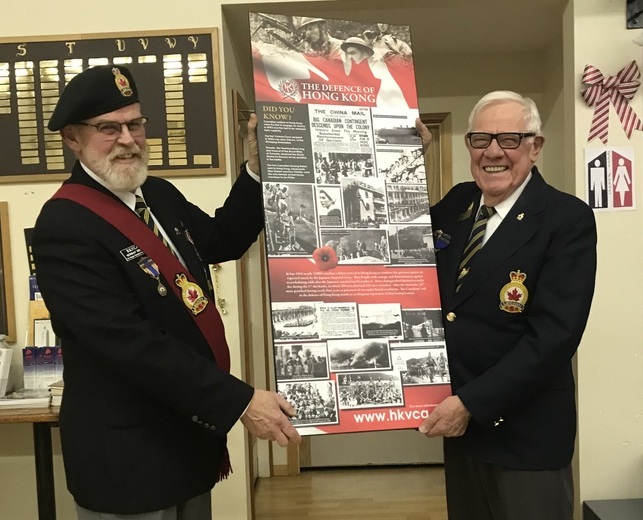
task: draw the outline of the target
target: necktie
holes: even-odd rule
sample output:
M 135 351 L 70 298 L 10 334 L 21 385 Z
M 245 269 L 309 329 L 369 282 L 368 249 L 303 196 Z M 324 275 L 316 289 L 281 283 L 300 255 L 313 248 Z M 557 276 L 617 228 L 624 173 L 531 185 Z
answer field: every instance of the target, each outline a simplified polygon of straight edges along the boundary
M 463 256 L 459 266 L 459 270 L 456 288 L 456 293 L 460 290 L 463 280 L 469 272 L 470 266 L 475 255 L 482 247 L 483 240 L 485 233 L 488 220 L 495 212 L 494 208 L 483 205 L 480 209 L 478 216 L 473 226 L 469 241 L 463 252 Z
M 135 210 L 137 214 L 162 242 L 166 246 L 171 250 L 172 249 L 158 228 L 155 222 L 150 213 L 149 209 L 146 204 L 143 198 L 136 194 Z

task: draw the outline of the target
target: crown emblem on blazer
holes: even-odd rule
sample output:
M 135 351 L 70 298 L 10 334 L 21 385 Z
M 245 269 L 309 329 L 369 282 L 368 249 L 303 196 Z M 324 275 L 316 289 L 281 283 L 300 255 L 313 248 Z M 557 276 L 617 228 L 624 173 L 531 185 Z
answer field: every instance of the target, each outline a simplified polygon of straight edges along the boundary
M 520 313 L 524 311 L 528 296 L 528 291 L 526 287 L 523 283 L 526 279 L 527 275 L 519 270 L 516 270 L 509 273 L 510 282 L 504 285 L 499 293 L 500 301 L 499 308 L 505 312 L 514 313 Z
M 521 284 L 523 283 L 527 276 L 525 273 L 521 273 L 520 270 L 516 270 L 518 271 L 511 271 L 510 273 L 510 277 L 511 281 L 516 282 L 517 282 Z

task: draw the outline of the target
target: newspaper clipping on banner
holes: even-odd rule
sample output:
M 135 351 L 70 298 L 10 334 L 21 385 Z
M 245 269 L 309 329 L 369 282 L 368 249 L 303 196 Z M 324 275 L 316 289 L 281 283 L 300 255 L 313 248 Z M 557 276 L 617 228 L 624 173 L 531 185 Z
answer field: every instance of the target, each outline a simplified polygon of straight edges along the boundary
M 277 390 L 299 410 L 293 422 L 302 435 L 417 428 L 430 411 L 451 392 L 440 305 L 425 166 L 420 139 L 415 129 L 418 107 L 409 27 L 250 12 L 250 22 L 256 107 L 259 123 L 260 154 Z

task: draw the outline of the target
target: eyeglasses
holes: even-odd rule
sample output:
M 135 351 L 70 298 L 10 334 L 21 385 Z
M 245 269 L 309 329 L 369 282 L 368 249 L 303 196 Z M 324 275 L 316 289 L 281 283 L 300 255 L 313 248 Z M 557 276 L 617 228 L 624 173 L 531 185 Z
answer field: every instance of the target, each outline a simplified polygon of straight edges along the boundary
M 99 132 L 108 137 L 116 137 L 120 136 L 123 126 L 127 126 L 129 133 L 133 136 L 141 136 L 144 132 L 146 123 L 148 122 L 149 118 L 145 116 L 141 116 L 125 123 L 121 123 L 114 121 L 106 121 L 95 124 L 80 122 L 74 123 L 80 125 L 94 127 Z
M 527 133 L 509 132 L 494 134 L 482 132 L 471 132 L 466 134 L 467 137 L 472 148 L 479 149 L 485 149 L 489 146 L 494 138 L 502 149 L 515 149 L 519 147 L 523 138 L 536 136 L 536 134 L 531 132 Z

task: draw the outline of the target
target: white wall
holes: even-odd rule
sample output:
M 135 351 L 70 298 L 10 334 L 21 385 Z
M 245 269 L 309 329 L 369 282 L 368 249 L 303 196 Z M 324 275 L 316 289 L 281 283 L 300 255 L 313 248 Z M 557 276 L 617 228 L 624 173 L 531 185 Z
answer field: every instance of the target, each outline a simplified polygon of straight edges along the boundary
M 629 145 L 636 147 L 634 182 L 636 193 L 634 211 L 596 213 L 599 237 L 597 285 L 590 320 L 578 357 L 579 447 L 580 495 L 583 500 L 607 498 L 643 497 L 643 278 L 638 271 L 643 263 L 643 220 L 642 215 L 643 187 L 643 133 L 637 130 L 628 141 L 613 109 L 610 109 L 609 146 Z M 573 0 L 574 13 L 573 92 L 566 94 L 566 101 L 575 107 L 575 174 L 577 194 L 585 190 L 583 150 L 586 146 L 593 110 L 586 106 L 579 94 L 581 75 L 586 64 L 593 64 L 609 77 L 635 59 L 641 68 L 642 49 L 631 41 L 641 35 L 641 30 L 625 30 L 624 2 L 606 0 Z M 643 116 L 643 96 L 640 88 L 630 104 L 639 117 Z M 600 146 L 600 141 L 593 141 L 589 146 Z

